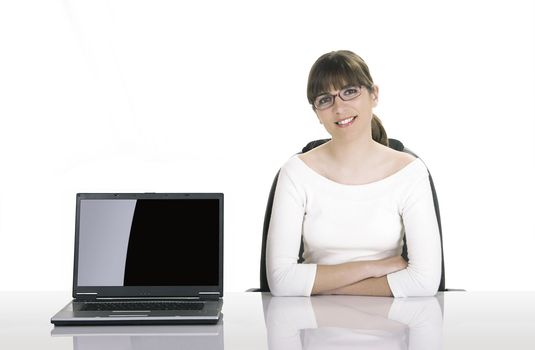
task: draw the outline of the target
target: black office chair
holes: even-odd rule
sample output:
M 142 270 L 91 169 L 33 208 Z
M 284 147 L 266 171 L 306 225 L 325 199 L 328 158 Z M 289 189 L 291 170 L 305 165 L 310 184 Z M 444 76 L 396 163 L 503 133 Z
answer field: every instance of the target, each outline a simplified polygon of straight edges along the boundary
M 272 184 L 268 199 L 264 220 L 263 228 L 262 245 L 260 267 L 260 288 L 256 288 L 248 289 L 249 292 L 270 292 L 266 274 L 266 244 L 271 215 L 274 196 L 279 174 L 278 171 Z M 432 191 L 436 217 L 439 228 L 441 247 L 443 247 L 442 240 L 442 232 L 439 205 L 432 177 L 429 172 L 429 179 Z M 405 152 L 417 157 L 417 155 L 403 145 L 403 143 L 395 139 L 389 139 L 389 147 L 395 150 Z M 310 142 L 304 147 L 300 153 L 305 153 L 314 148 L 330 140 L 328 139 L 323 139 Z M 443 248 L 441 258 L 442 264 L 442 269 L 441 280 L 439 286 L 439 291 L 445 291 L 450 290 L 445 288 L 445 278 L 444 257 Z M 402 254 L 403 258 L 408 261 L 406 242 L 404 237 Z M 301 244 L 298 263 L 303 263 L 303 242 L 301 239 Z

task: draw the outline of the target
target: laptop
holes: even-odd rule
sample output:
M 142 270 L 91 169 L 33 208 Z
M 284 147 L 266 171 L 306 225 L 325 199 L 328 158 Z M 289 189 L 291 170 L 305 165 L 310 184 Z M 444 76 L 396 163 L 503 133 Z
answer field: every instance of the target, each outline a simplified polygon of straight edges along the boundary
M 76 197 L 76 216 L 73 287 L 73 300 L 50 319 L 57 326 L 73 325 L 192 324 L 215 324 L 222 318 L 223 272 L 223 193 L 79 193 Z

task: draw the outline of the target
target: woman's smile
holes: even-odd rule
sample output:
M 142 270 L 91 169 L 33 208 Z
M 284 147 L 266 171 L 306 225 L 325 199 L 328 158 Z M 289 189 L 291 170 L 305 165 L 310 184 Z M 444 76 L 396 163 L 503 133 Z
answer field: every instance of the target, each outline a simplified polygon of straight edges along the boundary
M 334 123 L 339 127 L 342 128 L 348 127 L 353 124 L 354 120 L 358 117 L 357 116 L 353 116 L 342 120 L 340 120 Z

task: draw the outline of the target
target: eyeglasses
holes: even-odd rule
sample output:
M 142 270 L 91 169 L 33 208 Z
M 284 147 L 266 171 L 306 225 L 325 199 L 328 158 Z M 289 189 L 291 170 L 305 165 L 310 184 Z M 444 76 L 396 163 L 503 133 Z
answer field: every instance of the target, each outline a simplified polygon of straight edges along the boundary
M 327 109 L 333 105 L 336 97 L 340 97 L 341 100 L 346 101 L 352 100 L 360 95 L 363 87 L 351 86 L 343 89 L 338 92 L 338 94 L 324 94 L 317 96 L 314 100 L 313 104 L 316 109 L 321 110 Z

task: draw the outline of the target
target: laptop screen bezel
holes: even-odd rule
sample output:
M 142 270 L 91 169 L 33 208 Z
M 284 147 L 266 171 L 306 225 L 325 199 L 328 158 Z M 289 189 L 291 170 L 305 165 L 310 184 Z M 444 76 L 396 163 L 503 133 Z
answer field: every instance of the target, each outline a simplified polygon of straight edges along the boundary
M 224 197 L 223 193 L 77 193 L 76 199 L 75 239 L 74 256 L 73 291 L 73 298 L 78 299 L 117 298 L 143 298 L 162 297 L 166 298 L 181 297 L 199 297 L 209 299 L 218 298 L 223 296 L 223 232 L 224 228 L 223 215 Z M 215 199 L 219 201 L 219 248 L 218 285 L 189 286 L 82 286 L 78 286 L 78 269 L 80 222 L 80 205 L 82 200 L 102 200 L 105 199 L 129 199 L 133 200 L 144 199 Z

